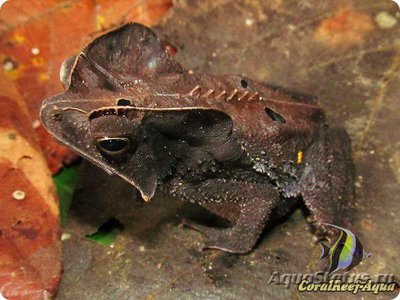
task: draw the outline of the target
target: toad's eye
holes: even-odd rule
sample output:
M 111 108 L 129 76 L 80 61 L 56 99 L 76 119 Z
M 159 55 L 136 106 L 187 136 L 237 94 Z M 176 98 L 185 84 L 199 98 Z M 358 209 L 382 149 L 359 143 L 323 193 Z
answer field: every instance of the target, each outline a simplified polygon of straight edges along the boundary
M 130 146 L 130 141 L 128 138 L 124 137 L 100 137 L 102 138 L 97 138 L 97 144 L 101 151 L 102 151 L 109 155 L 116 155 L 121 154 L 129 150 Z
M 240 82 L 241 87 L 245 89 L 246 88 L 248 87 L 248 82 L 244 79 L 243 78 Z

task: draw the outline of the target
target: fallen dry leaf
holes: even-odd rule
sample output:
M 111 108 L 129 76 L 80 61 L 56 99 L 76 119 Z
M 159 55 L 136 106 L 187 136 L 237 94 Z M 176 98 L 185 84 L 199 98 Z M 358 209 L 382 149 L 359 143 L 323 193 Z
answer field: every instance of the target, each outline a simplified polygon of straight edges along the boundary
M 0 208 L 1 215 L 0 222 L 0 290 L 6 299 L 43 299 L 44 295 L 53 295 L 57 288 L 61 272 L 58 204 L 50 172 L 40 148 L 38 147 L 34 132 L 31 127 L 25 105 L 17 90 L 3 72 L 0 72 Z

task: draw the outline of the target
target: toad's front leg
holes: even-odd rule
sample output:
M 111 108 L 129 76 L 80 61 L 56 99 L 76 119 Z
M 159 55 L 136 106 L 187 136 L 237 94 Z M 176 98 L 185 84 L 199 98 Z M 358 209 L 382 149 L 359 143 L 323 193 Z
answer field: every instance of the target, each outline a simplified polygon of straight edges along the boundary
M 231 181 L 220 179 L 210 179 L 195 185 L 191 185 L 183 183 L 179 184 L 177 189 L 174 189 L 174 194 L 188 200 L 195 201 L 215 214 L 226 218 L 235 225 L 229 228 L 213 228 L 186 221 L 185 224 L 199 231 L 209 238 L 203 248 L 212 248 L 234 253 L 246 253 L 252 250 L 264 228 L 270 216 L 272 209 L 276 206 L 279 195 L 278 191 L 268 184 L 260 184 Z

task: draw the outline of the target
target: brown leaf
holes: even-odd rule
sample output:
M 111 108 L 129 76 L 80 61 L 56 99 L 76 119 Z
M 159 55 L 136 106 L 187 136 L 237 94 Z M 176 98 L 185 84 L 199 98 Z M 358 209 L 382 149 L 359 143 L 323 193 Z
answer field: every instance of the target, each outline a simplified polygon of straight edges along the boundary
M 34 132 L 28 121 L 27 110 L 19 94 L 4 74 L 0 71 L 0 200 L 0 209 L 2 216 L 0 220 L 0 290 L 6 299 L 43 299 L 43 295 L 53 295 L 57 288 L 61 270 L 59 228 L 59 219 L 58 204 L 50 172 L 40 149 L 37 145 Z

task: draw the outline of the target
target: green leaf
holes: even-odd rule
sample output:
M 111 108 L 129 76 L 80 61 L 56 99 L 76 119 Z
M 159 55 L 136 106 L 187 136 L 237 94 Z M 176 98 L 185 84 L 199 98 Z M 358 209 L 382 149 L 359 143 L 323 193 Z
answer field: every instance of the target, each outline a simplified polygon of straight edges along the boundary
M 61 225 L 63 226 L 65 225 L 71 203 L 78 172 L 79 165 L 75 165 L 70 167 L 64 167 L 57 175 L 53 176 L 54 183 L 55 183 L 59 200 L 60 212 Z
M 92 234 L 86 236 L 86 238 L 92 241 L 96 242 L 105 246 L 110 246 L 116 238 L 119 233 L 123 230 L 124 226 L 123 224 L 119 222 L 116 218 L 112 218 L 99 227 L 98 231 Z

